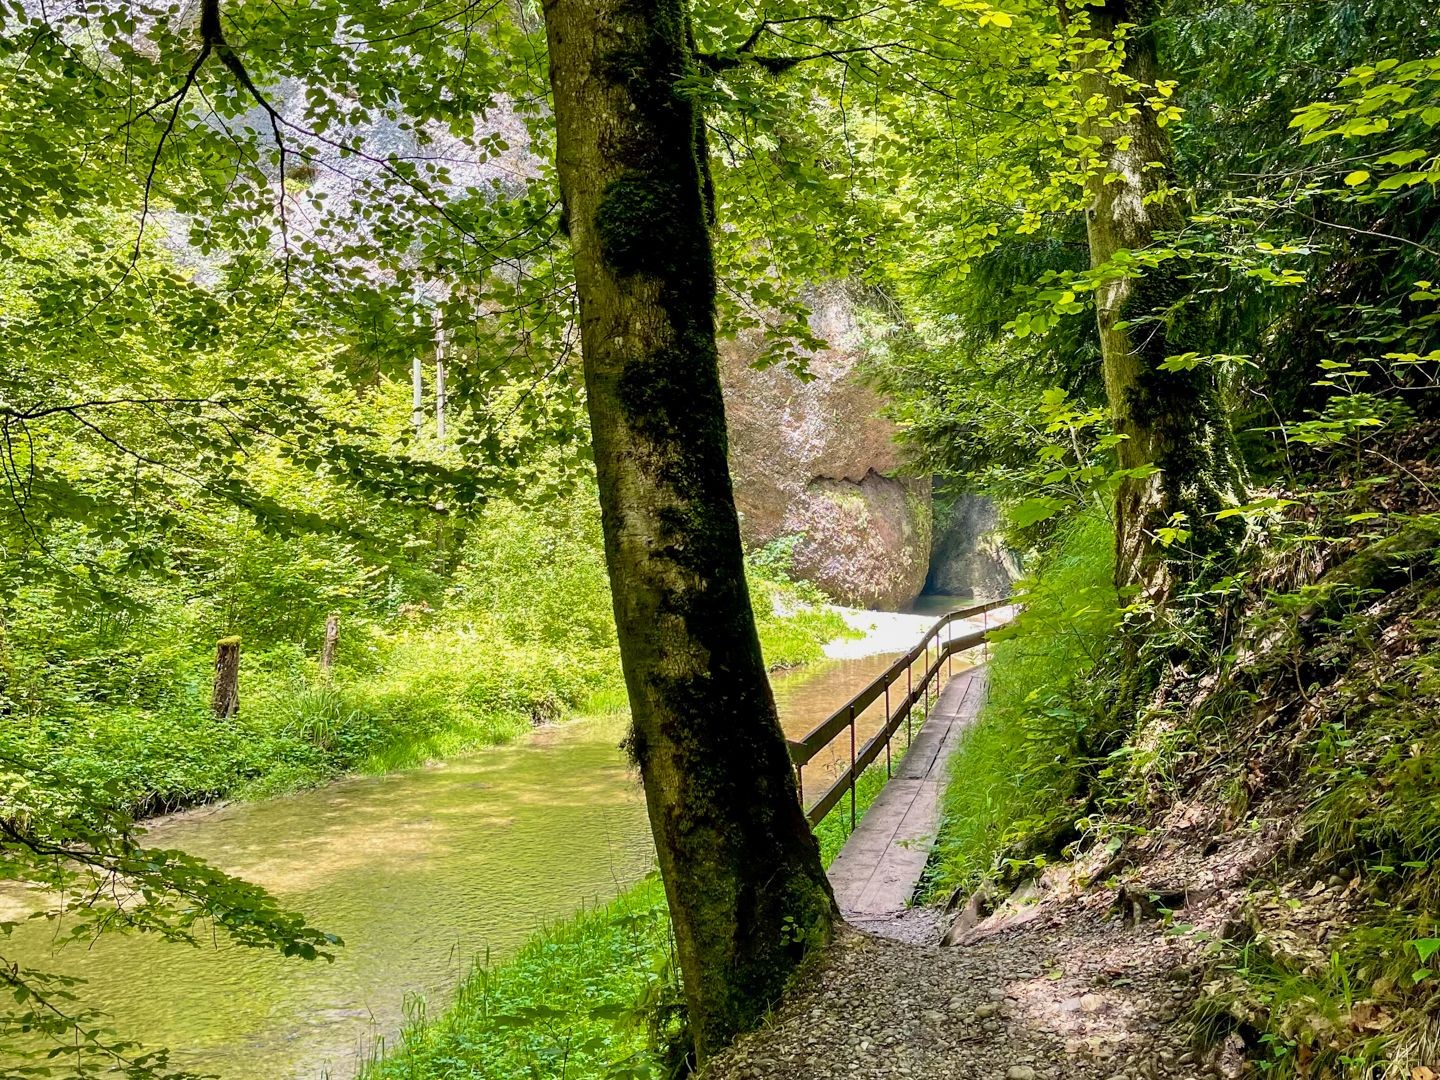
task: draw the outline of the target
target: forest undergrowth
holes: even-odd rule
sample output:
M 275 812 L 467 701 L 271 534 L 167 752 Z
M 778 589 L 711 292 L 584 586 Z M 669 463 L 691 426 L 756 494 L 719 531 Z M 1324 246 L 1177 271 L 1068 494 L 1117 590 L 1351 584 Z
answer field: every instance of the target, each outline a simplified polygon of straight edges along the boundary
M 980 893 L 985 911 L 1028 882 L 1043 895 L 1063 879 L 1109 893 L 1126 918 L 1157 921 L 1192 944 L 1203 992 L 1187 1023 L 1198 1051 L 1247 1061 L 1264 1076 L 1428 1078 L 1440 1052 L 1437 902 L 1440 897 L 1440 781 L 1434 720 L 1440 705 L 1436 642 L 1440 637 L 1440 513 L 1429 425 L 1419 425 L 1384 448 L 1393 468 L 1378 480 L 1346 478 L 1328 492 L 1265 491 L 1275 508 L 1254 523 L 1250 544 L 1229 574 L 1196 583 L 1159 617 L 1123 603 L 1107 585 L 1105 547 L 1088 541 L 1083 519 L 1058 536 L 1040 572 L 1027 585 L 1036 602 L 992 656 L 992 696 L 977 727 L 955 758 L 945 825 L 927 877 L 931 900 Z M 1148 628 L 1136 656 L 1134 625 Z
M 427 590 L 393 581 L 389 589 L 343 559 L 296 558 L 295 546 L 253 534 L 242 538 L 253 550 L 228 582 L 157 583 L 144 606 L 118 617 L 95 620 L 90 608 L 72 609 L 54 591 L 30 590 L 11 607 L 0 642 L 0 685 L 7 721 L 0 733 L 0 756 L 39 765 L 73 783 L 104 791 L 137 816 L 174 811 L 223 797 L 262 797 L 314 785 L 344 773 L 391 771 L 506 742 L 543 723 L 626 708 L 596 517 L 582 496 L 544 513 L 497 505 L 453 556 L 458 567 Z M 825 643 L 847 631 L 815 589 L 790 581 L 782 562 L 761 555 L 749 569 L 763 645 L 772 668 L 817 661 Z M 216 628 L 242 630 L 241 707 L 236 715 L 219 720 L 210 707 Z M 345 597 L 336 661 L 329 672 L 318 667 L 319 637 L 336 568 L 351 570 L 360 599 Z

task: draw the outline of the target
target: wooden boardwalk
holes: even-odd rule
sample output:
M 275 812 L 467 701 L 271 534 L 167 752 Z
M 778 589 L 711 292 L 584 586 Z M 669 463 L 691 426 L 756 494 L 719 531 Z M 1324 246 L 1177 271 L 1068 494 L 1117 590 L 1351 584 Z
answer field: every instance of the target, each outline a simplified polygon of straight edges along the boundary
M 890 918 L 905 910 L 913 895 L 926 863 L 940 822 L 940 801 L 947 778 L 946 763 L 968 726 L 973 722 L 984 699 L 987 675 L 984 667 L 976 667 L 955 676 L 944 688 L 937 703 L 890 780 L 831 865 L 829 877 L 843 916 L 854 923 Z

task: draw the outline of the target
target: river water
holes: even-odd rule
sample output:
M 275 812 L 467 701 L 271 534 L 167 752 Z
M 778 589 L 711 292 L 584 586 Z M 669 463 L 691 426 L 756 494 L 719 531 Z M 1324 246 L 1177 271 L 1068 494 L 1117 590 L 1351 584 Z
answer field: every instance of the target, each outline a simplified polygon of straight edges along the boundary
M 173 1065 L 234 1080 L 343 1077 L 402 1025 L 405 1001 L 418 994 L 436 1011 L 478 957 L 503 958 L 539 927 L 614 896 L 652 869 L 653 853 L 640 786 L 618 749 L 625 718 L 611 716 L 539 730 L 525 741 L 431 767 L 382 776 L 344 779 L 317 790 L 262 802 L 229 804 L 174 816 L 151 827 L 146 844 L 185 850 L 272 891 L 284 904 L 345 941 L 334 962 L 305 962 L 219 944 L 191 949 L 137 936 L 106 935 L 88 947 L 51 948 L 50 931 L 38 922 L 23 925 L 2 945 L 5 959 L 85 978 L 84 1003 L 105 1009 L 115 1029 L 171 1048 Z M 889 656 L 820 663 L 773 677 L 787 735 L 800 737 L 889 664 Z M 18 905 L 12 893 L 0 895 L 0 918 Z

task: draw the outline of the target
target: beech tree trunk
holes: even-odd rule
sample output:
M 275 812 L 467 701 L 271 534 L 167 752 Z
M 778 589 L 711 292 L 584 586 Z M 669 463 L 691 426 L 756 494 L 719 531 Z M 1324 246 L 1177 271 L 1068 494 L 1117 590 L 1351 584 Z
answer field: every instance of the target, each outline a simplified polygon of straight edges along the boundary
M 230 718 L 238 712 L 239 702 L 238 683 L 241 639 L 237 637 L 228 637 L 217 641 L 215 669 L 212 696 L 212 712 L 217 718 L 224 719 Z
M 545 12 L 557 129 L 558 171 L 576 267 L 585 379 L 613 600 L 633 720 L 630 747 L 639 766 L 678 948 L 693 1037 L 702 1059 L 760 1020 L 810 946 L 829 938 L 836 909 L 813 836 L 802 812 L 753 620 L 727 458 L 727 440 L 715 341 L 715 284 L 709 229 L 708 171 L 700 117 L 681 87 L 695 69 L 687 7 L 681 0 L 549 0 Z
M 1172 372 L 1160 370 L 1165 357 L 1185 352 L 1182 302 L 1186 290 L 1171 262 L 1137 276 L 1110 281 L 1097 289 L 1096 304 L 1105 386 L 1117 433 L 1127 437 L 1118 448 L 1121 469 L 1158 467 L 1158 474 L 1123 480 L 1117 495 L 1117 585 L 1138 587 L 1157 600 L 1168 595 L 1178 560 L 1196 561 L 1216 552 L 1234 537 L 1213 520 L 1217 510 L 1244 502 L 1242 475 L 1214 375 L 1208 367 Z M 1086 124 L 1086 134 L 1098 139 L 1103 168 L 1088 178 L 1087 227 L 1092 266 L 1101 267 L 1121 252 L 1149 248 L 1158 234 L 1180 228 L 1186 218 L 1177 197 L 1167 193 L 1174 181 L 1170 141 L 1149 105 L 1104 72 L 1083 73 L 1080 84 L 1092 101 L 1104 100 L 1106 116 Z M 1127 23 L 1122 74 L 1151 87 L 1157 78 L 1155 40 L 1146 24 L 1153 16 L 1154 0 L 1110 0 L 1087 8 L 1091 33 L 1113 43 Z M 1190 538 L 1167 551 L 1158 543 L 1157 530 L 1173 523 L 1190 531 Z

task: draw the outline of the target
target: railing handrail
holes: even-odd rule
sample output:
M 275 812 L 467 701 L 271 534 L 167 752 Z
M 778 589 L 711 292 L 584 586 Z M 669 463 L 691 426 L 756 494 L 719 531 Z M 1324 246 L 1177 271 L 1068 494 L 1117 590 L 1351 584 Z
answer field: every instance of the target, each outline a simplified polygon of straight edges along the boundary
M 953 622 L 981 615 L 1002 607 L 1012 606 L 1020 602 L 1020 598 L 1007 598 L 947 613 L 936 621 L 918 643 L 814 728 L 798 740 L 789 741 L 792 762 L 802 766 L 827 746 L 849 723 L 851 708 L 858 715 L 871 704 L 919 658 L 942 631 Z M 978 641 L 949 651 L 961 651 L 982 643 L 989 630 L 982 630 L 966 637 L 980 636 Z
M 852 793 L 851 810 L 853 828 L 855 812 L 854 789 L 859 775 L 885 751 L 889 771 L 889 744 L 901 724 L 909 722 L 912 709 L 924 695 L 929 713 L 929 686 L 939 675 L 942 664 L 956 653 L 987 643 L 993 628 L 987 627 L 959 637 L 948 637 L 935 651 L 934 663 L 928 663 L 919 680 L 907 679 L 906 693 L 892 713 L 889 689 L 923 655 L 928 658 L 931 645 L 951 623 L 1022 603 L 1023 597 L 1012 597 L 949 612 L 938 619 L 917 644 L 799 740 L 787 740 L 789 755 L 799 777 L 803 766 L 829 745 L 843 730 L 850 729 L 850 765 L 805 813 L 813 825 L 823 819 L 848 791 Z M 858 749 L 855 744 L 855 719 L 884 694 L 886 701 L 886 718 L 880 729 Z

